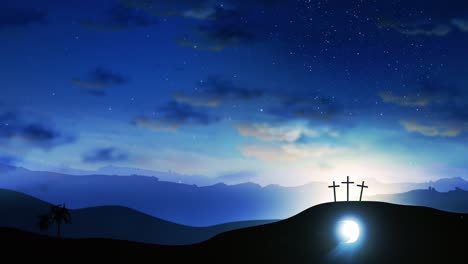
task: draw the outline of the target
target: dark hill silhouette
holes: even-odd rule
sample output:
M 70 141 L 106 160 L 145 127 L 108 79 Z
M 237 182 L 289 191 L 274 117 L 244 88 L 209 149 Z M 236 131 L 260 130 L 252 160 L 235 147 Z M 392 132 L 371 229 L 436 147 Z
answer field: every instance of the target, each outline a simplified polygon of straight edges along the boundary
M 61 240 L 53 238 L 39 236 L 9 229 L 0 229 L 0 240 L 3 257 L 15 256 L 19 260 L 23 255 L 15 252 L 27 252 L 37 255 L 36 259 L 48 259 L 49 254 L 43 254 L 53 249 L 55 259 L 72 256 L 74 260 L 83 261 L 91 259 L 113 261 L 119 260 L 134 263 L 156 262 L 164 260 L 176 263 L 350 263 L 466 263 L 466 244 L 462 242 L 468 237 L 468 215 L 449 213 L 429 208 L 397 205 L 377 202 L 339 202 L 318 205 L 288 219 L 270 224 L 226 232 L 202 243 L 188 246 L 162 246 L 98 239 Z M 334 235 L 337 221 L 351 215 L 358 219 L 364 230 L 359 244 L 348 247 L 337 241 Z
M 206 240 L 220 233 L 231 230 L 241 228 L 273 222 L 271 221 L 250 221 L 229 223 L 206 227 L 193 227 L 176 224 L 141 213 L 132 209 L 120 206 L 102 206 L 75 210 L 71 210 L 72 224 L 62 226 L 62 232 L 64 237 L 73 238 L 109 238 L 159 244 L 173 245 L 190 244 Z M 12 227 L 27 231 L 54 236 L 56 231 L 53 227 L 47 232 L 40 231 L 37 223 L 37 219 L 39 215 L 46 213 L 50 210 L 50 204 L 27 195 L 13 191 L 5 190 L 0 189 L 0 227 Z
M 237 250 L 248 252 L 246 255 L 262 258 L 265 262 L 290 263 L 314 263 L 314 261 L 329 263 L 429 263 L 438 260 L 447 260 L 464 256 L 463 245 L 458 243 L 468 235 L 468 215 L 455 214 L 424 207 L 414 207 L 376 202 L 340 202 L 319 205 L 289 219 L 262 227 L 246 229 L 219 235 L 206 243 L 207 247 L 211 245 L 216 248 L 214 252 L 220 252 L 224 248 L 228 248 L 232 241 L 253 241 L 244 243 L 241 248 L 237 246 Z M 351 216 L 358 219 L 365 228 L 361 245 L 353 250 L 338 250 L 336 240 L 333 235 L 337 221 L 345 216 Z M 264 244 L 260 249 L 255 249 L 254 245 L 259 243 L 245 238 L 254 236 Z M 242 257 L 236 260 L 242 263 Z

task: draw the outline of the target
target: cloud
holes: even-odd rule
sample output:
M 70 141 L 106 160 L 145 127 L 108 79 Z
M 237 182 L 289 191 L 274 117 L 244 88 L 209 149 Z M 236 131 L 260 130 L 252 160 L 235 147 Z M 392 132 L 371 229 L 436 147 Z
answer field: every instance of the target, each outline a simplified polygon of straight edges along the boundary
M 71 136 L 67 136 L 47 125 L 37 121 L 27 121 L 18 114 L 20 113 L 12 112 L 4 112 L 0 114 L 0 144 L 21 148 L 36 148 L 49 149 L 63 144 L 67 144 L 72 142 L 76 139 Z
M 119 0 L 120 5 L 127 8 L 143 10 L 149 15 L 163 17 L 182 17 L 199 20 L 218 19 L 223 12 L 224 9 L 210 0 L 194 0 L 190 1 L 180 0 L 162 1 L 140 0 Z
M 240 150 L 242 154 L 248 157 L 252 157 L 260 160 L 269 161 L 293 161 L 305 159 L 322 159 L 330 156 L 344 151 L 343 149 L 337 148 L 332 147 L 328 145 L 304 144 L 281 144 L 273 146 L 259 145 L 248 145 L 240 147 Z
M 468 18 L 455 18 L 452 20 L 452 24 L 456 27 L 461 31 L 464 32 L 468 32 Z
M 145 9 L 135 8 L 127 5 L 117 4 L 110 9 L 101 19 L 97 20 L 89 20 L 82 22 L 83 26 L 90 29 L 108 31 L 106 30 L 115 31 L 130 29 L 143 28 L 148 27 L 157 23 L 156 19 L 145 12 Z
M 333 98 L 318 95 L 290 96 L 286 96 L 276 95 L 280 102 L 278 106 L 270 108 L 268 112 L 281 120 L 300 119 L 310 121 L 328 121 L 339 115 L 339 109 L 338 105 Z
M 216 1 L 206 0 L 199 0 L 189 1 L 183 0 L 161 1 L 133 0 L 120 0 L 120 5 L 130 9 L 137 9 L 142 11 L 151 16 L 164 17 L 181 17 L 198 21 L 199 23 L 191 32 L 176 39 L 179 46 L 202 50 L 215 51 L 221 51 L 227 47 L 253 43 L 257 38 L 259 34 L 258 29 L 254 29 L 246 25 L 247 17 L 257 14 L 249 11 L 255 9 L 265 8 L 268 1 L 262 1 L 261 5 L 257 7 L 257 1 L 251 2 L 234 1 L 222 3 Z
M 28 26 L 34 24 L 42 24 L 46 22 L 47 12 L 40 10 L 30 8 L 26 8 L 12 7 L 4 4 L 0 4 L 0 28 L 9 27 L 21 27 Z
M 82 161 L 86 163 L 93 163 L 108 162 L 106 163 L 113 162 L 120 162 L 129 160 L 129 155 L 126 153 L 122 152 L 122 151 L 112 147 L 107 147 L 109 148 L 99 148 L 92 151 L 84 155 Z
M 77 78 L 72 80 L 73 84 L 80 87 L 85 89 L 83 91 L 91 95 L 102 96 L 106 95 L 106 91 L 104 91 L 104 88 L 120 85 L 127 83 L 127 79 L 121 75 L 110 70 L 102 68 L 97 68 L 90 72 L 86 78 Z
M 197 83 L 199 87 L 196 92 L 192 94 L 177 93 L 174 95 L 176 102 L 187 103 L 196 106 L 201 106 L 214 107 L 218 106 L 222 103 L 228 102 L 248 100 L 261 97 L 264 93 L 260 90 L 241 87 L 234 85 L 231 81 L 223 79 L 219 77 L 211 76 L 206 81 Z
M 313 122 L 314 121 L 329 121 L 341 113 L 340 108 L 333 97 L 329 97 L 311 93 L 294 95 L 295 93 L 284 94 L 283 92 L 273 91 L 266 92 L 266 90 L 257 88 L 245 87 L 234 83 L 230 80 L 224 79 L 218 76 L 211 76 L 197 83 L 197 86 L 192 93 L 175 92 L 174 96 L 174 100 L 180 103 L 184 103 L 199 107 L 218 107 L 225 103 L 254 101 L 261 98 L 264 106 L 264 114 L 268 115 L 273 118 L 273 123 L 284 123 L 292 120 Z
M 201 20 L 212 19 L 216 19 L 216 9 L 212 7 L 201 7 L 199 8 L 195 8 L 181 12 L 184 17 L 196 19 Z
M 397 25 L 393 26 L 394 29 L 400 33 L 405 35 L 414 36 L 422 35 L 425 36 L 435 36 L 440 37 L 445 36 L 452 32 L 453 28 L 449 25 L 445 24 L 416 24 L 412 25 Z
M 196 31 L 195 36 L 185 36 L 178 38 L 177 43 L 179 46 L 211 51 L 221 51 L 230 46 L 238 46 L 245 43 L 252 43 L 256 40 L 255 34 L 247 30 L 245 30 L 243 26 L 232 24 L 228 24 L 222 25 L 215 24 L 207 26 L 200 26 Z
M 256 39 L 255 34 L 248 30 L 246 30 L 244 26 L 237 24 L 230 24 L 215 23 L 205 26 L 200 26 L 197 30 L 194 36 L 186 36 L 179 39 L 177 43 L 181 46 L 196 49 L 200 49 L 214 51 L 221 51 L 228 47 L 236 47 L 242 44 L 253 43 Z
M 455 137 L 460 135 L 467 129 L 468 115 L 468 107 L 467 102 L 468 94 L 464 90 L 448 85 L 443 85 L 438 82 L 424 79 L 420 84 L 396 95 L 390 92 L 381 92 L 379 95 L 384 102 L 395 104 L 404 107 L 418 107 L 431 115 L 409 115 L 405 120 L 401 120 L 400 124 L 406 131 L 432 137 Z
M 422 124 L 416 121 L 401 120 L 400 123 L 406 131 L 411 132 L 418 133 L 425 136 L 432 137 L 456 137 L 461 134 L 464 129 L 458 125 L 442 124 Z
M 235 23 L 229 24 L 216 23 L 206 26 L 201 26 L 199 29 L 200 34 L 204 35 L 203 41 L 210 43 L 209 45 L 215 49 L 222 49 L 226 46 L 231 45 L 237 45 L 244 42 L 249 43 L 253 42 L 255 39 L 255 35 L 247 30 L 246 30 L 244 26 Z
M 379 93 L 379 97 L 385 102 L 395 104 L 402 106 L 414 106 L 425 107 L 432 106 L 437 104 L 439 105 L 450 104 L 451 101 L 455 100 L 461 96 L 462 92 L 458 89 L 444 85 L 436 81 L 425 79 L 421 81 L 420 80 L 420 84 L 407 90 L 400 94 L 396 94 L 390 91 L 383 91 Z
M 392 29 L 402 34 L 410 36 L 430 36 L 441 37 L 446 36 L 451 33 L 457 30 L 461 32 L 468 32 L 468 17 L 457 17 L 455 13 L 452 14 L 445 14 L 437 18 L 433 19 L 421 19 L 410 21 L 405 22 L 393 21 L 382 21 L 377 25 L 382 28 Z
M 391 92 L 380 92 L 379 95 L 382 100 L 387 103 L 391 103 L 403 106 L 415 106 L 424 107 L 430 104 L 432 100 L 430 97 L 423 95 L 422 97 L 420 94 L 414 95 L 395 95 Z
M 185 16 L 189 15 L 193 18 L 196 17 L 200 20 L 204 20 L 204 22 L 197 27 L 193 34 L 180 37 L 177 42 L 181 46 L 196 49 L 200 49 L 214 51 L 220 51 L 229 46 L 238 46 L 242 44 L 253 44 L 257 39 L 258 33 L 253 28 L 246 25 L 244 16 L 238 9 L 232 8 L 228 9 L 223 7 L 218 6 L 216 7 L 206 7 L 184 11 Z M 198 12 L 194 13 L 196 9 Z
M 134 119 L 132 123 L 138 126 L 151 128 L 160 131 L 174 131 L 184 126 L 203 126 L 212 124 L 220 121 L 220 118 L 203 111 L 195 108 L 189 104 L 172 101 L 167 104 L 159 108 L 154 117 L 141 116 Z
M 181 10 L 189 10 L 189 9 L 202 7 L 212 3 L 212 0 L 172 0 L 168 1 L 154 0 L 117 0 L 120 5 L 127 8 L 144 9 L 151 13 L 158 14 L 171 13 L 178 12 Z
M 242 136 L 252 136 L 260 140 L 265 141 L 295 142 L 301 143 L 297 141 L 303 141 L 307 138 L 317 138 L 323 135 L 331 136 L 335 137 L 338 136 L 338 133 L 327 128 L 319 128 L 313 129 L 300 124 L 292 125 L 287 125 L 281 124 L 275 125 L 264 123 L 242 123 L 234 125 Z
M 59 133 L 49 128 L 48 128 L 41 124 L 28 124 L 21 128 L 20 133 L 19 132 L 20 137 L 29 142 L 35 143 L 42 142 L 48 142 L 52 141 L 57 138 L 61 136 L 60 135 Z
M 309 122 L 316 121 L 329 121 L 340 114 L 340 108 L 333 97 L 329 97 L 311 93 L 294 95 L 294 91 L 288 94 L 276 91 L 271 91 L 267 92 L 263 89 L 244 87 L 222 78 L 218 76 L 209 76 L 206 80 L 198 82 L 195 90 L 191 93 L 186 93 L 178 92 L 174 94 L 175 101 L 189 104 L 193 106 L 216 107 L 229 102 L 236 102 L 255 101 L 257 99 L 264 99 L 265 109 L 264 113 L 273 118 L 274 123 L 284 123 L 293 120 L 304 120 Z

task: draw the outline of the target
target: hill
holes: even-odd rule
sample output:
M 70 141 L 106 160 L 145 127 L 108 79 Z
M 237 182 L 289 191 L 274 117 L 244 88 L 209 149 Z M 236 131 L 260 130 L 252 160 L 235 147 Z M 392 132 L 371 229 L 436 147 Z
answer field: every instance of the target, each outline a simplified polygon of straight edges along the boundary
M 101 259 L 127 261 L 134 263 L 144 263 L 164 260 L 177 263 L 185 262 L 206 263 L 417 263 L 460 263 L 466 260 L 464 239 L 468 236 L 468 215 L 443 212 L 429 208 L 397 205 L 377 202 L 340 202 L 318 205 L 288 219 L 270 224 L 226 232 L 202 243 L 188 246 L 160 246 L 109 240 L 95 239 L 62 240 L 44 237 L 9 229 L 0 229 L 0 241 L 3 245 L 4 257 L 15 256 L 18 260 L 24 255 L 18 255 L 14 252 L 26 251 L 36 255 L 38 259 L 45 259 L 49 256 L 43 253 L 52 250 L 55 261 L 64 257 L 74 256 L 74 260 Z M 361 223 L 362 235 L 357 244 L 344 244 L 335 239 L 336 223 L 351 215 Z
M 178 245 L 196 243 L 206 240 L 220 233 L 231 230 L 273 222 L 271 221 L 250 221 L 229 223 L 206 227 L 194 227 L 176 224 L 144 214 L 129 208 L 118 206 L 100 206 L 75 210 L 71 210 L 72 220 L 72 224 L 62 226 L 62 231 L 64 236 L 70 238 L 109 238 L 157 244 L 172 245 Z M 44 234 L 39 229 L 37 225 L 37 216 L 49 211 L 50 204 L 27 195 L 12 191 L 0 189 L 0 226 L 17 228 L 22 230 Z M 55 232 L 53 225 L 47 234 L 53 236 Z

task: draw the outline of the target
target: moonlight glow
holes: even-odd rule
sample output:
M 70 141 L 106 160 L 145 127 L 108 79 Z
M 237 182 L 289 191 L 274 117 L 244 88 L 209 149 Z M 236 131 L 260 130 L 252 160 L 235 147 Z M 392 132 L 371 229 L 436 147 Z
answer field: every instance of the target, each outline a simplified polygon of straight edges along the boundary
M 359 225 L 355 222 L 351 220 L 343 220 L 345 221 L 340 221 L 338 225 L 338 230 L 339 236 L 342 241 L 347 244 L 355 243 L 359 238 L 360 232 Z

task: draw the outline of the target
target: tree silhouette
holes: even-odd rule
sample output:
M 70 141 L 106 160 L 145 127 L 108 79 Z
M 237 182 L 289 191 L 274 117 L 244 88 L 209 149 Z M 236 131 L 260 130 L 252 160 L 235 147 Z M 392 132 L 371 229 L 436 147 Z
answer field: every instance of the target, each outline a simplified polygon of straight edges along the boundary
M 57 224 L 57 237 L 61 237 L 61 227 L 62 223 L 68 224 L 71 223 L 71 216 L 70 211 L 66 208 L 65 204 L 61 205 L 51 205 L 50 210 L 48 213 L 44 214 L 38 216 L 38 224 L 40 229 L 43 230 L 47 230 L 53 222 Z

